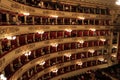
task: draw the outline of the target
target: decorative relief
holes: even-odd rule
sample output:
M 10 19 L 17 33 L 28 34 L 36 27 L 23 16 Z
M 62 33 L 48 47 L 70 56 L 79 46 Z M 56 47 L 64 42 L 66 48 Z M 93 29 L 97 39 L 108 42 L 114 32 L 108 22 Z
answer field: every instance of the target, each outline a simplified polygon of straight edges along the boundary
M 28 27 L 28 30 L 34 30 L 39 27 Z
M 60 55 L 64 53 L 62 52 L 58 52 L 59 55 L 60 53 Z
M 13 33 L 14 32 L 16 32 L 20 30 L 20 29 L 16 27 L 11 27 L 13 28 L 9 27 L 9 29 L 8 27 L 9 31 Z
M 50 53 L 49 55 L 46 55 L 42 58 L 45 59 L 50 57 Z
M 18 54 L 22 52 L 22 49 L 20 48 L 16 50 L 15 49 L 15 54 Z
M 2 58 L 0 61 L 0 68 L 3 64 L 4 62 L 5 64 L 5 58 Z
M 79 39 L 77 38 L 72 38 L 73 41 L 77 41 Z
M 11 27 L 13 28 L 9 27 L 7 28 L 0 28 L 0 34 L 11 33 L 13 33 L 19 31 L 20 29 L 16 27 Z
M 46 14 L 52 14 L 52 12 L 50 11 L 44 11 L 41 13 Z
M 43 71 L 46 73 L 50 71 L 51 70 L 48 68 Z
M 43 26 L 37 27 L 39 26 L 35 27 L 28 27 L 28 30 L 37 30 L 46 29 L 50 29 L 50 26 Z
M 15 3 L 11 4 L 11 7 L 14 8 L 26 11 L 31 12 L 35 12 L 35 10 L 30 8 L 31 7 L 26 7 L 22 5 L 19 5 Z
M 29 44 L 27 47 L 27 49 L 31 49 L 35 47 L 35 44 Z
M 56 14 L 61 15 L 66 15 L 62 12 L 56 12 Z
M 58 39 L 57 42 L 63 42 L 63 39 Z
M 72 16 L 77 17 L 79 17 L 79 14 L 73 13 Z
M 72 64 L 76 62 L 76 60 L 69 62 L 72 63 Z
M 59 63 L 61 64 L 56 65 L 56 67 L 60 67 L 64 66 L 64 63 Z
M 45 27 L 40 27 L 43 29 L 50 29 L 50 26 L 43 26 Z
M 7 30 L 6 28 L 0 28 L 0 34 L 5 34 Z
M 76 26 L 72 26 L 73 29 L 78 27 Z
M 50 43 L 50 41 L 46 41 L 43 43 L 48 44 Z

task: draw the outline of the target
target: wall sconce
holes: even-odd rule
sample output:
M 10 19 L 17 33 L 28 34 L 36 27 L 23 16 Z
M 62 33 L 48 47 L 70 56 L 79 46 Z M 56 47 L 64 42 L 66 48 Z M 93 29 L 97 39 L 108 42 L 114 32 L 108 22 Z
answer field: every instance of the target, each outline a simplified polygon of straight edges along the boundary
M 54 73 L 57 73 L 58 71 L 58 69 L 56 68 L 54 69 L 52 69 L 53 74 Z
M 79 40 L 78 42 L 82 44 L 84 43 L 84 40 Z
M 84 63 L 82 61 L 78 61 L 77 64 L 78 65 L 80 66 Z
M 98 60 L 102 62 L 104 61 L 104 58 L 103 57 L 99 57 Z
M 57 15 L 51 15 L 51 17 L 55 18 L 59 18 L 58 17 Z
M 114 45 L 113 48 L 118 48 L 118 47 Z
M 15 40 L 16 38 L 16 36 L 7 36 L 6 38 L 9 40 Z
M 72 31 L 71 29 L 65 29 L 65 31 L 69 32 L 73 32 Z
M 116 3 L 116 5 L 120 5 L 120 0 L 118 0 L 114 3 Z
M 115 54 L 111 54 L 112 57 L 116 58 L 118 56 Z
M 26 56 L 27 56 L 31 55 L 31 51 L 27 51 L 23 54 Z
M 23 15 L 28 16 L 31 14 L 27 12 L 23 12 Z
M 56 43 L 51 43 L 52 48 L 53 47 L 57 47 L 59 45 Z
M 94 28 L 90 28 L 91 31 L 96 31 L 96 29 Z
M 45 61 L 42 61 L 38 64 L 42 66 L 45 64 Z
M 84 17 L 78 17 L 79 19 L 84 20 L 86 18 Z
M 70 58 L 71 56 L 71 54 L 70 53 L 66 53 L 66 54 L 63 55 Z
M 44 4 L 43 1 L 40 1 L 38 4 L 38 6 L 43 7 Z
M 38 34 L 44 34 L 44 31 L 42 30 L 38 31 L 37 30 Z
M 103 38 L 99 39 L 103 42 L 105 42 L 107 40 Z
M 96 51 L 92 49 L 87 50 L 91 53 L 94 53 Z
M 5 74 L 0 74 L 0 80 L 7 80 L 7 78 L 3 75 Z

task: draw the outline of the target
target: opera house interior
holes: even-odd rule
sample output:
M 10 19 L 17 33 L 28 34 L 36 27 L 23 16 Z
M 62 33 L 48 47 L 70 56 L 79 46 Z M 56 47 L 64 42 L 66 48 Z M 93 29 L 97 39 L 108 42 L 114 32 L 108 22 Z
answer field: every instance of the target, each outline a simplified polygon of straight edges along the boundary
M 120 80 L 120 0 L 0 0 L 0 80 Z

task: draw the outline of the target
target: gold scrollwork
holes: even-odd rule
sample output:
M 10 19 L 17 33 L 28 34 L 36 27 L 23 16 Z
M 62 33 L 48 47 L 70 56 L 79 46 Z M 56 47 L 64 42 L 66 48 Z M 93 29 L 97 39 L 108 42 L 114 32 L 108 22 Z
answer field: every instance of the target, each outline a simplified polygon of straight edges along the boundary
M 6 28 L 0 28 L 0 34 L 4 34 L 8 31 L 7 30 Z
M 10 28 L 9 26 L 8 30 L 11 32 L 16 32 L 20 30 L 19 28 L 14 28 L 16 27 L 12 28 L 14 27 Z
M 15 54 L 21 53 L 22 49 L 20 48 L 16 50 L 15 49 Z
M 22 6 L 23 5 L 19 5 L 15 3 L 10 5 L 12 6 L 10 7 L 23 10 L 30 12 L 35 12 L 35 10 L 28 7 Z
M 3 64 L 4 62 L 5 64 L 5 58 L 2 58 L 0 61 L 0 68 Z
M 31 49 L 35 47 L 35 44 L 31 44 L 26 47 L 29 49 Z

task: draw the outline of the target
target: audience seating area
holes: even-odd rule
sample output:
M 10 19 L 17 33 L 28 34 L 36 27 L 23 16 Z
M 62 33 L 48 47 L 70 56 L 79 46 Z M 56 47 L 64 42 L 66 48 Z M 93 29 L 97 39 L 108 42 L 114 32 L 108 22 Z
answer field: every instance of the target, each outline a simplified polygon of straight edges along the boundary
M 74 76 L 66 78 L 61 79 L 63 80 L 113 80 L 111 78 L 101 73 L 103 72 L 101 70 L 97 70 L 95 71 L 88 71 L 84 73 Z
M 105 69 L 103 69 L 104 72 L 111 76 L 116 78 L 116 79 L 120 80 L 120 64 L 116 64 L 118 65 L 111 66 Z
M 12 0 L 26 5 L 27 5 L 38 8 L 52 10 L 62 11 L 73 12 L 82 13 L 97 14 L 106 15 L 110 15 L 110 10 L 107 8 L 103 8 L 95 7 L 97 8 L 93 7 L 88 7 L 82 6 L 79 4 L 73 5 L 69 4 L 65 4 L 58 1 L 60 0 L 56 0 L 56 2 L 52 2 L 51 0 Z
M 102 26 L 110 25 L 110 20 L 108 19 L 101 19 L 97 18 L 99 19 L 92 18 L 94 19 L 90 18 L 92 19 L 86 19 L 88 18 L 85 19 L 81 17 L 82 18 L 77 17 L 71 18 L 73 17 L 65 17 L 53 16 L 55 15 L 51 16 L 47 16 L 33 15 L 29 14 L 31 15 L 27 15 L 27 16 L 21 13 L 9 12 L 10 11 L 1 10 L 0 8 L 0 26 L 7 25 L 104 25 Z

